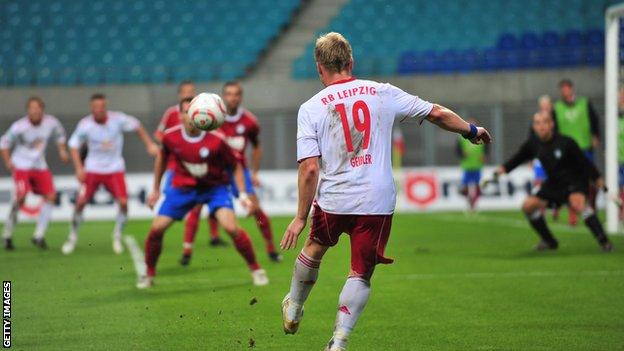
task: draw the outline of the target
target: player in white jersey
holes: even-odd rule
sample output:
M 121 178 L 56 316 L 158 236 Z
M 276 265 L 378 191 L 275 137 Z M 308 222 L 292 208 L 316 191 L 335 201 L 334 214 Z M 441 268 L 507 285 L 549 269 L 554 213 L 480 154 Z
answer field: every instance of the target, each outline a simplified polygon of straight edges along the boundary
M 6 168 L 12 173 L 15 184 L 15 190 L 8 216 L 4 226 L 3 236 L 5 249 L 13 250 L 12 236 L 19 209 L 24 203 L 27 193 L 32 192 L 43 197 L 45 201 L 41 206 L 32 243 L 42 249 L 47 248 L 44 237 L 56 198 L 56 194 L 51 173 L 46 163 L 45 154 L 46 147 L 49 139 L 54 139 L 57 145 L 61 161 L 68 162 L 69 158 L 66 147 L 66 140 L 65 131 L 56 117 L 44 113 L 45 103 L 40 97 L 31 97 L 26 102 L 27 115 L 13 123 L 8 130 L 0 139 L 0 149 Z
M 490 143 L 490 136 L 486 130 L 468 123 L 447 108 L 423 100 L 389 84 L 357 79 L 352 76 L 353 60 L 351 46 L 343 36 L 337 33 L 329 33 L 318 38 L 314 51 L 317 67 L 324 89 L 301 106 L 298 114 L 297 157 L 299 164 L 299 193 L 297 214 L 288 227 L 281 242 L 282 249 L 291 249 L 296 247 L 298 237 L 306 225 L 310 208 L 314 206 L 310 234 L 296 261 L 290 290 L 282 302 L 283 327 L 286 333 L 295 334 L 303 315 L 303 306 L 317 278 L 322 257 L 329 248 L 335 245 L 343 232 L 351 236 L 351 270 L 340 296 L 334 333 L 326 350 L 344 350 L 349 336 L 369 297 L 371 277 L 376 264 L 394 262 L 383 255 L 389 235 L 396 197 L 391 165 L 392 127 L 395 119 L 415 118 L 429 121 L 446 130 L 461 134 L 474 143 Z
M 125 162 L 122 155 L 123 145 L 123 132 L 135 131 L 144 144 L 148 153 L 154 157 L 159 150 L 141 124 L 139 120 L 122 112 L 108 111 L 106 97 L 102 94 L 93 94 L 90 102 L 91 114 L 83 118 L 77 126 L 69 141 L 70 150 L 77 178 L 82 185 L 76 200 L 75 209 L 72 218 L 69 237 L 62 248 L 63 254 L 69 254 L 74 251 L 77 241 L 79 225 L 82 221 L 82 212 L 101 184 L 113 196 L 118 203 L 119 209 L 113 233 L 113 251 L 119 255 L 123 250 L 121 239 L 122 232 L 127 219 L 127 196 L 125 180 Z M 84 164 L 80 156 L 80 146 L 87 144 L 88 152 Z

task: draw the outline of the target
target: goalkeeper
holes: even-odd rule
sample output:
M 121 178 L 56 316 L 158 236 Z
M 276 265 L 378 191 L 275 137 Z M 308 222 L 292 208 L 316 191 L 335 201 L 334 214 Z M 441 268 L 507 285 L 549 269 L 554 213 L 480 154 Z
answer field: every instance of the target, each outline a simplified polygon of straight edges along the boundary
M 572 139 L 555 132 L 553 119 L 548 113 L 537 112 L 533 118 L 532 127 L 536 137 L 530 138 L 523 144 L 516 154 L 496 170 L 495 177 L 510 172 L 522 163 L 538 158 L 547 174 L 547 180 L 539 187 L 534 189 L 532 195 L 525 199 L 522 208 L 533 229 L 537 232 L 541 239 L 535 249 L 539 251 L 558 249 L 558 243 L 549 229 L 543 216 L 543 210 L 549 205 L 560 206 L 568 202 L 569 209 L 579 214 L 598 242 L 603 251 L 610 252 L 613 248 L 612 244 L 607 237 L 597 216 L 587 202 L 588 189 L 590 180 L 594 182 L 597 188 L 604 188 L 604 181 L 594 164 L 585 157 L 576 142 Z

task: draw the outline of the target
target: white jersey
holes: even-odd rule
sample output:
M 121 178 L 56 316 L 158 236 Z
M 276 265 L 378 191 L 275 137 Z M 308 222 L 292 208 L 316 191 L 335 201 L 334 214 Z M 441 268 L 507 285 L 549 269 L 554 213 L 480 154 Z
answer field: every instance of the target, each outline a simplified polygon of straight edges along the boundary
M 58 143 L 65 143 L 66 137 L 64 129 L 56 117 L 47 114 L 43 116 L 41 123 L 36 126 L 32 124 L 27 116 L 21 118 L 12 124 L 9 129 L 0 139 L 0 149 L 7 149 L 14 148 L 11 157 L 12 162 L 17 169 L 24 170 L 43 170 L 47 169 L 47 164 L 45 158 L 45 150 L 49 139 L 53 139 Z
M 393 213 L 396 201 L 396 193 L 392 171 L 391 158 L 392 128 L 396 118 L 427 116 L 433 108 L 432 104 L 389 84 L 353 78 L 337 82 L 325 88 L 301 106 L 298 113 L 297 156 L 298 161 L 309 157 L 320 156 L 321 164 L 320 180 L 316 197 L 317 203 L 325 212 L 338 214 L 380 215 Z
M 81 145 L 86 144 L 88 148 L 88 152 L 85 162 L 85 171 L 90 173 L 107 174 L 125 171 L 125 162 L 122 156 L 123 144 L 124 140 L 123 133 L 125 132 L 137 130 L 141 124 L 137 119 L 122 112 L 111 111 L 107 111 L 107 118 L 105 123 L 101 124 L 96 122 L 93 116 L 89 115 L 83 118 L 79 123 L 71 137 L 68 144 L 72 148 L 80 148 Z

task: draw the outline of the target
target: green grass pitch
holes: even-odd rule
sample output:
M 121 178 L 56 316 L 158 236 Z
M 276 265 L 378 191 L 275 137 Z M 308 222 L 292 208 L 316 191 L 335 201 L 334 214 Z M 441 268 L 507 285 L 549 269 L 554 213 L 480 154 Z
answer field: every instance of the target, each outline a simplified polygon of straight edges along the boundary
M 467 216 L 461 213 L 436 213 L 395 216 L 387 254 L 396 259 L 394 265 L 378 266 L 373 278 L 371 298 L 350 340 L 350 350 L 624 350 L 624 237 L 613 237 L 616 250 L 608 255 L 600 252 L 592 236 L 581 226 L 572 230 L 562 223 L 551 226 L 562 244 L 558 252 L 538 253 L 532 251 L 536 238 L 518 211 Z M 67 223 L 53 223 L 48 234 L 49 251 L 41 253 L 28 242 L 34 225 L 19 225 L 15 235 L 16 252 L 0 252 L 0 277 L 13 282 L 13 349 L 18 350 L 188 350 L 322 350 L 331 335 L 338 296 L 348 270 L 348 237 L 344 236 L 339 245 L 328 253 L 322 264 L 319 279 L 306 306 L 305 318 L 297 335 L 284 335 L 281 328 L 280 303 L 289 286 L 291 271 L 297 251 L 284 253 L 284 263 L 274 265 L 268 261 L 260 235 L 251 220 L 245 218 L 242 222 L 252 237 L 261 263 L 268 272 L 272 284 L 259 288 L 253 287 L 244 263 L 233 248 L 208 248 L 205 222 L 200 229 L 191 266 L 184 268 L 178 264 L 182 239 L 182 224 L 177 224 L 167 233 L 155 287 L 149 291 L 135 290 L 136 275 L 129 252 L 117 256 L 112 253 L 110 237 L 113 223 L 87 221 L 82 227 L 80 241 L 74 254 L 64 257 L 59 249 L 66 236 Z M 135 235 L 141 246 L 149 225 L 149 221 L 130 221 L 125 232 Z M 274 218 L 273 225 L 278 241 L 289 218 Z

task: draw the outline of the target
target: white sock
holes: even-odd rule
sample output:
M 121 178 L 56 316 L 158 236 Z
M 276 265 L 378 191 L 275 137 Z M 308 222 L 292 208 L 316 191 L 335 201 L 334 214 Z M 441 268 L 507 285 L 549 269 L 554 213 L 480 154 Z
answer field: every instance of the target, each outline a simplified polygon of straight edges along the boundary
M 34 234 L 34 238 L 38 239 L 42 239 L 44 236 L 48 226 L 53 208 L 53 203 L 45 202 L 41 207 L 39 216 L 37 220 L 36 228 Z
M 125 225 L 127 221 L 127 215 L 125 212 L 119 211 L 116 218 L 116 221 L 114 229 L 113 236 L 115 240 L 121 240 L 121 238 Z
M 347 279 L 339 298 L 339 302 L 335 329 L 333 337 L 334 345 L 341 347 L 346 347 L 347 340 L 367 302 L 370 294 L 370 284 L 367 280 L 357 277 L 351 277 Z
M 17 221 L 17 216 L 19 207 L 17 203 L 16 201 L 12 202 L 8 217 L 4 225 L 3 232 L 3 239 L 8 239 L 12 238 L 14 228 Z
M 317 279 L 321 261 L 313 259 L 308 256 L 302 251 L 296 259 L 294 270 L 291 282 L 291 286 L 289 295 L 292 309 L 287 312 L 289 314 L 289 318 L 296 319 L 299 314 L 300 310 L 307 298 Z
M 71 223 L 69 238 L 68 237 L 69 241 L 76 242 L 78 238 L 78 230 L 82 221 L 82 213 L 74 212 L 72 216 Z

